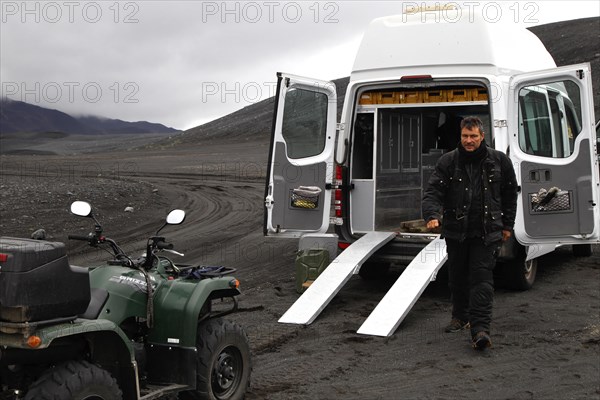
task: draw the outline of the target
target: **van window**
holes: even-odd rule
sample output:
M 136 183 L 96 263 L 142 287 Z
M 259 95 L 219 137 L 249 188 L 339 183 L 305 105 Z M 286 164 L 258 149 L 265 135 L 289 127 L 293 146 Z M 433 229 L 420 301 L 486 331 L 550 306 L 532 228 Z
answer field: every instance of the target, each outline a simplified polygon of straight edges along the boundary
M 579 87 L 569 80 L 547 84 L 525 87 L 519 91 L 519 142 L 521 150 L 529 154 L 545 157 L 560 158 L 569 157 L 573 152 L 575 139 L 581 130 L 580 120 L 581 116 Z
M 324 150 L 326 139 L 327 117 L 328 98 L 326 94 L 302 89 L 292 88 L 286 93 L 282 125 L 282 134 L 287 146 L 287 154 L 289 158 L 296 159 L 318 155 Z

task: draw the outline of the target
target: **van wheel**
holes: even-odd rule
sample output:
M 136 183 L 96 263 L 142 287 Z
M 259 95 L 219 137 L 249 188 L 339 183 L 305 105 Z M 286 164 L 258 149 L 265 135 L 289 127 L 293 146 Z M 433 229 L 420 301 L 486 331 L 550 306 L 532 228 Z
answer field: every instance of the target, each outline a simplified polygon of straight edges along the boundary
M 361 267 L 358 273 L 360 277 L 366 280 L 374 280 L 383 278 L 387 273 L 390 268 L 390 263 L 386 262 L 365 262 Z
M 79 361 L 70 361 L 56 366 L 49 369 L 35 382 L 30 387 L 25 396 L 24 400 L 117 400 L 122 399 L 122 393 L 115 379 L 106 371 L 97 366 L 86 361 L 81 360 Z
M 574 256 L 577 257 L 590 257 L 592 254 L 592 248 L 591 244 L 580 244 L 578 245 L 572 245 L 572 251 Z
M 247 336 L 240 325 L 218 318 L 200 322 L 197 332 L 197 371 L 196 390 L 180 393 L 180 399 L 209 400 L 242 400 L 249 385 L 251 370 L 250 351 Z
M 507 287 L 514 290 L 520 290 L 522 291 L 531 289 L 535 281 L 537 270 L 537 259 L 533 259 L 525 262 L 525 256 L 519 257 L 504 265 L 504 275 Z

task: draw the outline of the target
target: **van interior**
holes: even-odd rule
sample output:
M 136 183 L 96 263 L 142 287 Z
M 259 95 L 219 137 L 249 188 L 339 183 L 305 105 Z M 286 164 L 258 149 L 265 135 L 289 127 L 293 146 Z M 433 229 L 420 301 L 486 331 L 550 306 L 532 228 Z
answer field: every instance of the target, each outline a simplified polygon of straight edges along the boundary
M 466 116 L 477 116 L 484 122 L 484 132 L 491 132 L 488 93 L 486 86 L 471 85 L 460 85 L 414 88 L 365 88 L 359 92 L 354 121 L 350 165 L 350 176 L 355 188 L 351 191 L 350 203 L 351 227 L 353 233 L 372 231 L 392 231 L 406 233 L 425 233 L 421 210 L 421 199 L 437 161 L 441 155 L 457 147 L 460 140 L 460 121 Z M 490 146 L 493 139 L 486 135 L 486 140 Z

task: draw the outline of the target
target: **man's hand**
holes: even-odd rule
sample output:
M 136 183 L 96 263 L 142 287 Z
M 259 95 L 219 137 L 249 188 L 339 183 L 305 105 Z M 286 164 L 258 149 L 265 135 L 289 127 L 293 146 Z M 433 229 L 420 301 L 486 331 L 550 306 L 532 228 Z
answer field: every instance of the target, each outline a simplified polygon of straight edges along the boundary
M 431 219 L 433 220 L 428 221 L 426 227 L 429 229 L 434 229 L 440 226 L 439 220 L 435 219 Z
M 502 233 L 502 239 L 503 241 L 507 241 L 511 236 L 512 235 L 510 230 L 503 230 Z

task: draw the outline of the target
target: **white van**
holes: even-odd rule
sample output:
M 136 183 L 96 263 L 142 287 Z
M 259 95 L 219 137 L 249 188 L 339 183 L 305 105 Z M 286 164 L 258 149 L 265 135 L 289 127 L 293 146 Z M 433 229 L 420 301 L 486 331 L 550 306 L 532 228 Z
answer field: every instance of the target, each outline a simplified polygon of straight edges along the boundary
M 265 236 L 298 237 L 335 231 L 343 250 L 368 232 L 397 232 L 395 238 L 383 246 L 362 266 L 360 273 L 366 276 L 390 262 L 408 264 L 436 235 L 425 230 L 421 212 L 422 195 L 438 158 L 458 145 L 460 134 L 459 122 L 464 116 L 473 115 L 484 120 L 487 145 L 506 153 L 513 162 L 520 187 L 514 241 L 506 243 L 501 254 L 513 287 L 528 289 L 535 279 L 536 259 L 562 245 L 572 245 L 575 252 L 582 255 L 591 253 L 591 244 L 600 242 L 600 191 L 590 68 L 589 63 L 557 68 L 551 56 L 536 36 L 524 28 L 491 23 L 465 13 L 459 22 L 432 18 L 431 11 L 426 19 L 420 13 L 375 19 L 366 31 L 354 63 L 340 121 L 336 120 L 336 86 L 331 82 L 279 73 L 265 201 Z M 543 191 L 551 191 L 555 197 L 546 204 L 540 204 Z

